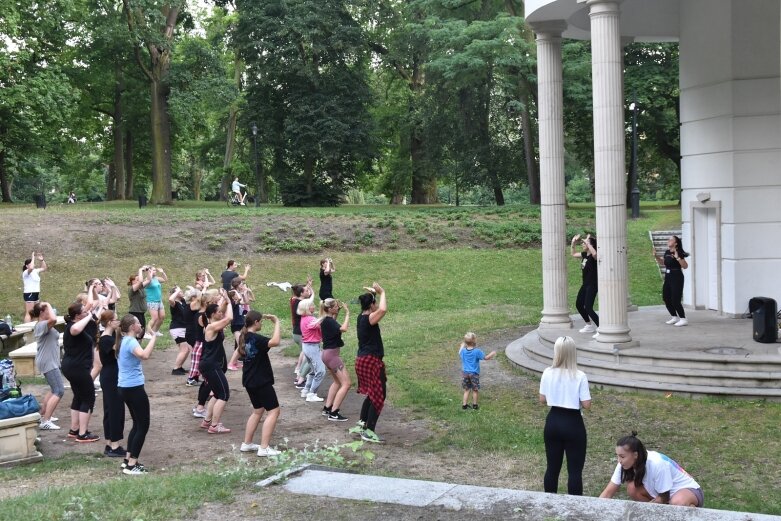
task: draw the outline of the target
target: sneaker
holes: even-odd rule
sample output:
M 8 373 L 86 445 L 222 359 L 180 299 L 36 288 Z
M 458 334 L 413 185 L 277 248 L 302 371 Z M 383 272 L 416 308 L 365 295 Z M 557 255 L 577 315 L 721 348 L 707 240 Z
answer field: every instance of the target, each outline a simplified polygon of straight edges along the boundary
M 124 469 L 127 468 L 128 464 L 128 462 L 127 458 L 124 458 L 123 461 L 120 466 L 122 468 L 120 469 Z
M 379 437 L 375 432 L 367 428 L 361 432 L 361 438 L 362 440 L 374 443 L 382 443 L 385 441 Z
M 592 333 L 597 331 L 596 327 L 592 324 L 589 323 L 579 330 L 580 333 Z
M 264 447 L 259 447 L 257 452 L 257 456 L 260 457 L 266 457 L 277 456 L 281 454 L 281 451 L 275 449 L 270 447 L 262 448 Z
M 39 428 L 42 430 L 59 430 L 62 428 L 51 421 L 44 421 L 40 423 Z
M 200 418 L 204 418 L 205 420 L 206 413 L 206 409 L 198 410 L 197 406 L 192 408 L 192 413 L 193 417 Z
M 110 446 L 106 446 L 106 450 L 104 450 L 104 455 L 108 457 L 115 458 L 124 458 L 127 454 L 126 449 L 120 446 L 115 449 L 111 449 Z
M 226 368 L 230 371 L 238 371 L 239 369 L 239 367 L 237 365 L 233 364 L 229 364 Z
M 96 378 L 94 382 L 94 386 L 95 392 L 101 392 L 102 390 L 102 388 L 98 378 Z
M 198 379 L 196 378 L 188 378 L 185 384 L 185 385 L 190 386 L 198 386 L 200 383 Z
M 164 336 L 163 335 L 161 332 L 157 331 L 156 333 L 155 331 L 155 336 L 160 337 Z
M 79 443 L 86 443 L 97 442 L 102 438 L 100 436 L 93 434 L 88 431 L 83 435 L 76 435 L 75 441 Z
M 52 416 L 49 421 L 53 422 L 57 422 L 59 419 L 59 418 Z
M 186 371 L 181 367 L 173 369 L 172 368 L 171 375 L 184 375 L 189 373 Z
M 330 407 L 328 407 L 324 406 L 322 410 L 322 415 L 325 416 L 329 416 L 331 413 L 332 412 Z
M 675 316 L 666 321 L 665 323 L 669 325 L 675 325 L 679 320 L 680 319 L 676 316 Z
M 681 318 L 674 324 L 673 325 L 677 327 L 683 326 L 687 326 L 688 324 L 688 320 L 685 318 Z
M 472 405 L 472 409 L 474 410 L 478 410 L 479 409 L 479 405 L 475 403 L 475 404 Z
M 207 432 L 210 434 L 226 434 L 231 432 L 231 429 L 224 427 L 223 423 L 218 423 L 217 425 L 213 425 L 209 427 Z
M 467 410 L 469 409 L 469 405 L 465 404 L 462 404 L 462 410 Z
M 146 332 L 143 337 L 143 339 L 147 339 L 147 340 L 152 338 L 152 335 L 148 332 Z
M 308 389 L 302 388 L 300 395 L 302 398 L 306 398 L 309 393 Z
M 208 429 L 211 427 L 211 423 L 209 420 L 203 419 L 199 427 L 202 429 Z
M 306 396 L 306 400 L 304 401 L 311 402 L 322 402 L 325 400 L 324 399 L 320 397 L 315 393 L 308 393 Z
M 294 381 L 294 384 L 295 388 L 300 390 L 305 388 L 306 382 L 305 380 L 300 382 Z
M 142 465 L 137 463 L 136 465 L 131 466 L 127 466 L 122 470 L 123 474 L 130 475 L 135 475 L 135 476 L 147 474 L 148 472 L 146 468 Z
M 67 435 L 67 439 L 68 438 L 74 439 L 78 437 L 78 431 L 76 430 L 69 429 L 69 431 Z
M 341 422 L 349 421 L 348 420 L 348 418 L 341 415 L 338 411 L 334 411 L 329 414 L 327 419 L 330 421 Z
M 258 444 L 252 443 L 244 443 L 242 442 L 240 449 L 241 452 L 251 452 L 256 451 L 261 448 Z

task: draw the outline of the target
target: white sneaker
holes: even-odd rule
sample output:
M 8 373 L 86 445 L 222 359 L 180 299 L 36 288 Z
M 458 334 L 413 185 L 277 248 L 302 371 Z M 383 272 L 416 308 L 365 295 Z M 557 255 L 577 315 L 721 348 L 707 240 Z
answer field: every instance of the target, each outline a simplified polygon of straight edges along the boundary
M 593 324 L 589 323 L 579 330 L 580 333 L 593 333 L 597 331 L 596 327 Z
M 42 430 L 59 430 L 62 428 L 51 421 L 44 421 L 40 423 L 39 428 Z
M 240 451 L 243 452 L 252 452 L 256 451 L 261 448 L 258 444 L 252 443 L 246 443 L 242 442 L 240 447 Z
M 304 389 L 302 389 L 300 395 L 302 398 L 306 398 L 308 396 L 309 392 L 308 390 Z
M 306 401 L 309 402 L 322 402 L 325 400 L 324 399 L 320 397 L 315 393 L 308 393 L 306 396 Z
M 684 326 L 688 325 L 688 321 L 686 318 L 682 318 L 679 320 L 674 324 L 673 325 L 677 327 Z
M 596 334 L 592 335 L 592 338 L 595 339 L 598 337 L 598 333 L 594 333 Z
M 156 334 L 155 335 L 158 337 L 162 337 L 164 335 L 160 332 L 158 331 L 154 333 Z
M 151 334 L 148 332 L 146 332 L 143 337 L 144 339 L 148 340 L 152 338 Z
M 257 456 L 260 457 L 265 457 L 276 456 L 281 454 L 281 451 L 279 451 L 273 448 L 269 447 L 264 448 L 260 447 L 259 447 L 257 452 Z
M 676 315 L 669 320 L 665 322 L 666 324 L 671 325 L 675 325 L 679 320 L 679 319 Z

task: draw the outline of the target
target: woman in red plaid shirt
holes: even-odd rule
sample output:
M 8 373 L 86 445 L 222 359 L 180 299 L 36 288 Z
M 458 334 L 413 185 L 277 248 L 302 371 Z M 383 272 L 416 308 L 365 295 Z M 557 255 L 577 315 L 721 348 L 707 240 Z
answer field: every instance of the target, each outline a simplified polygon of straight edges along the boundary
M 358 393 L 366 395 L 361 411 L 358 425 L 349 431 L 358 434 L 365 441 L 379 443 L 383 441 L 375 432 L 376 423 L 383 407 L 386 396 L 386 381 L 385 366 L 383 361 L 384 351 L 379 322 L 387 312 L 387 304 L 385 291 L 376 281 L 371 288 L 365 288 L 369 291 L 359 297 L 362 311 L 357 320 L 358 351 L 355 363 L 355 367 L 358 380 Z

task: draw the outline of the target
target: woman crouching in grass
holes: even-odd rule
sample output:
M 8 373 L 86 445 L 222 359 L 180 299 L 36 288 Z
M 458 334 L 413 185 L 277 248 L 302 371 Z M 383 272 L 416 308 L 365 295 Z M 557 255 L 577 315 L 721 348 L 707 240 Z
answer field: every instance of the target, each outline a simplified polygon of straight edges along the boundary
M 268 353 L 270 349 L 280 344 L 280 322 L 276 316 L 267 314 L 263 315 L 256 311 L 252 310 L 247 313 L 239 340 L 238 352 L 244 360 L 242 383 L 248 394 L 254 410 L 246 422 L 244 441 L 239 449 L 243 452 L 257 451 L 257 456 L 274 456 L 281 453 L 269 445 L 280 411 L 278 400 L 273 386 L 274 376 Z M 275 325 L 271 339 L 257 333 L 261 327 L 261 322 L 264 317 Z M 254 444 L 252 440 L 264 413 L 266 411 L 266 417 L 263 422 L 260 445 Z
M 142 367 L 142 361 L 150 358 L 157 338 L 154 334 L 143 349 L 137 339 L 143 329 L 137 317 L 129 314 L 124 316 L 120 323 L 120 333 L 115 344 L 118 369 L 118 390 L 129 411 L 132 418 L 132 427 L 128 436 L 128 448 L 127 457 L 123 464 L 123 473 L 129 475 L 141 475 L 147 472 L 146 468 L 137 461 L 150 426 L 150 407 L 149 400 L 144 387 L 145 379 Z
M 618 463 L 610 481 L 599 497 L 604 498 L 612 498 L 619 489 L 622 483 L 626 483 L 628 496 L 634 501 L 658 503 L 682 506 L 699 507 L 704 506 L 704 496 L 700 486 L 678 463 L 662 453 L 646 450 L 642 442 L 636 437 L 637 433 L 633 431 L 631 435 L 623 437 L 617 441 L 616 452 Z

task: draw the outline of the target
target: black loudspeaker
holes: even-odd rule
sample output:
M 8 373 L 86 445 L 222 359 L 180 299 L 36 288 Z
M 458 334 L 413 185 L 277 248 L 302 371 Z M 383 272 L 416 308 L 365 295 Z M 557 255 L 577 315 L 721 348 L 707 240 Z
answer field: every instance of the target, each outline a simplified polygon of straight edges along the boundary
M 773 343 L 778 340 L 777 305 L 775 299 L 764 297 L 755 297 L 749 300 L 749 310 L 753 318 L 753 339 L 758 342 L 765 343 Z

